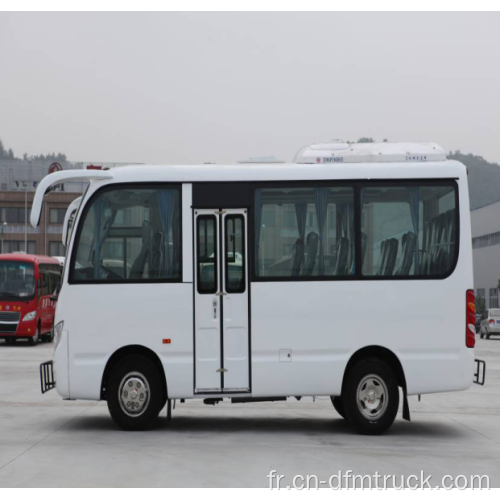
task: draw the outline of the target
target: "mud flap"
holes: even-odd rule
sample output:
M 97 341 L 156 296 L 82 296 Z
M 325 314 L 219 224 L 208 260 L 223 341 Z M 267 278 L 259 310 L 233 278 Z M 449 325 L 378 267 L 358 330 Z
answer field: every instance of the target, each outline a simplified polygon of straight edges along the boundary
M 411 421 L 407 393 L 406 395 L 406 390 L 403 390 L 403 414 L 402 412 L 403 419 L 410 422 Z

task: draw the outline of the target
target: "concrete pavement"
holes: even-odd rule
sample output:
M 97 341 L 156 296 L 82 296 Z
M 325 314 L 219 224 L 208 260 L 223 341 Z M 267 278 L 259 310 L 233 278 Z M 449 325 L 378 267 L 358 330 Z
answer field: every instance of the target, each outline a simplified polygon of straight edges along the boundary
M 0 486 L 207 486 L 267 487 L 269 470 L 274 469 L 285 476 L 281 485 L 291 484 L 292 476 L 314 474 L 326 480 L 333 474 L 351 469 L 356 474 L 421 474 L 432 474 L 437 485 L 445 475 L 489 474 L 492 487 L 500 485 L 500 338 L 482 340 L 478 340 L 476 357 L 487 360 L 487 381 L 484 387 L 474 386 L 467 392 L 423 396 L 420 403 L 412 396 L 410 403 L 412 422 L 403 421 L 400 414 L 390 431 L 382 437 L 360 436 L 352 432 L 334 410 L 329 400 L 307 400 L 286 402 L 206 406 L 200 400 L 177 404 L 171 423 L 166 422 L 165 411 L 154 429 L 140 433 L 128 433 L 117 429 L 109 416 L 105 402 L 62 401 L 54 390 L 41 396 L 38 371 L 40 362 L 51 358 L 52 345 L 42 344 L 32 348 L 19 341 L 14 347 L 0 342 Z

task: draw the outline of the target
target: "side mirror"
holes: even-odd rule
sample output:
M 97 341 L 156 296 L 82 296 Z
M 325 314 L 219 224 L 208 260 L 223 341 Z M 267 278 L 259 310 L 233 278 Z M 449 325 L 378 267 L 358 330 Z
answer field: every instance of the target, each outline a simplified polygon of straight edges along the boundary
M 51 295 L 50 297 L 50 301 L 53 302 L 57 302 L 58 298 L 57 295 Z

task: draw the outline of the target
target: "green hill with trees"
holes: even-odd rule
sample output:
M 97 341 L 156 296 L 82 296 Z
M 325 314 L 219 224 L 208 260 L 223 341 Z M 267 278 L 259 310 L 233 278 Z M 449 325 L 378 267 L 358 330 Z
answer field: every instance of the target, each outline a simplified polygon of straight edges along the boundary
M 67 161 L 66 155 L 62 153 L 50 153 L 46 155 L 41 154 L 39 155 L 33 155 L 29 156 L 25 153 L 22 158 L 17 158 L 14 154 L 13 149 L 6 149 L 3 144 L 3 143 L 0 137 L 0 160 L 9 160 L 13 161 L 17 160 L 32 161 L 49 161 L 54 162 Z

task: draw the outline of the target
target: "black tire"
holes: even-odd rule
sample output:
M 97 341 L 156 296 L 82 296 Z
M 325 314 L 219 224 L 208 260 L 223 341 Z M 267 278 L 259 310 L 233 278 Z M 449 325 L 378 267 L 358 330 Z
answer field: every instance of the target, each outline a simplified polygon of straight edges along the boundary
M 335 409 L 340 416 L 345 419 L 345 413 L 343 405 L 343 401 L 341 396 L 332 396 L 331 399 L 333 405 Z
M 54 338 L 54 331 L 52 328 L 51 331 L 41 337 L 42 342 L 47 343 L 52 343 Z
M 109 412 L 116 424 L 123 429 L 133 431 L 146 430 L 151 427 L 156 420 L 162 408 L 166 397 L 162 382 L 161 375 L 155 364 L 146 357 L 139 355 L 129 355 L 119 361 L 112 370 L 108 380 L 106 392 Z M 134 391 L 139 398 L 143 392 L 145 394 L 144 407 L 137 410 L 127 410 L 121 405 L 136 404 L 142 404 L 139 399 L 131 399 Z M 126 403 L 122 396 L 126 391 L 129 399 Z M 132 390 L 126 390 L 132 381 Z M 139 384 L 140 390 L 136 385 Z
M 399 390 L 396 376 L 388 364 L 378 358 L 365 358 L 356 363 L 349 371 L 343 389 L 343 406 L 347 421 L 361 434 L 368 435 L 378 435 L 384 433 L 394 422 L 399 406 Z M 367 406 L 368 400 L 361 397 L 364 391 L 368 396 L 374 398 L 374 407 Z

